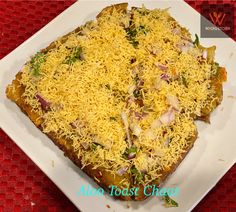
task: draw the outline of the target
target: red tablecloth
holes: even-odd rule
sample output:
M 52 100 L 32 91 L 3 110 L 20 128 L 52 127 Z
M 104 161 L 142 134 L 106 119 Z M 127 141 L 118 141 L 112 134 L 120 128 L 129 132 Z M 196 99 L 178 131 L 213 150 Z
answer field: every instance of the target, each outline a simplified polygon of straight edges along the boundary
M 0 212 L 3 211 L 76 211 L 75 206 L 64 195 L 48 178 L 14 143 L 1 129 L 0 132 Z M 0 1 L 0 59 L 7 54 L 32 35 L 69 6 L 75 2 L 74 0 L 64 1 Z M 198 205 L 194 211 L 236 211 L 236 164 L 230 170 L 220 181 Z M 200 2 L 189 1 L 189 4 L 199 10 Z M 234 38 L 236 37 L 234 33 Z

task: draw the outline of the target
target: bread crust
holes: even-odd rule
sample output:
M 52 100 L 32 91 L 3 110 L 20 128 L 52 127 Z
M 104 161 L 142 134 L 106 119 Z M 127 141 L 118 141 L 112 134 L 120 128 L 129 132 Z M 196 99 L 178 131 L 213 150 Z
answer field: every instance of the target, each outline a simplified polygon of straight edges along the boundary
M 116 185 L 120 188 L 119 184 L 122 180 L 126 180 L 130 183 L 130 187 L 138 187 L 139 189 L 138 196 L 114 196 L 117 198 L 124 200 L 134 200 L 138 201 L 146 199 L 147 197 L 144 193 L 144 186 L 140 184 L 133 184 L 132 176 L 128 173 L 122 176 L 117 175 L 112 175 L 107 171 L 101 168 L 94 169 L 94 167 L 91 163 L 90 165 L 83 167 L 82 171 L 92 178 L 97 184 L 109 192 L 110 188 L 108 187 L 111 185 Z M 21 77 L 22 73 L 20 71 L 16 76 L 15 80 L 13 80 L 11 85 L 7 87 L 6 92 L 7 97 L 18 105 L 21 110 L 28 116 L 38 129 L 39 128 L 43 133 L 42 125 L 43 121 L 42 118 L 37 114 L 29 104 L 27 104 L 23 95 L 25 88 L 20 82 Z M 55 133 L 45 133 L 64 153 L 64 154 L 80 168 L 82 168 L 81 158 L 78 157 L 76 152 L 70 144 L 71 142 L 70 140 L 62 138 L 58 138 Z M 160 174 L 162 174 L 161 178 L 149 184 L 149 185 L 153 185 L 160 186 L 160 182 L 165 181 L 168 176 L 173 173 L 190 150 L 193 146 L 194 143 L 197 138 L 197 130 L 195 135 L 189 139 L 189 145 L 181 156 L 176 163 L 171 166 L 169 170 L 166 170 Z M 120 4 L 114 5 L 104 8 L 97 16 L 97 18 L 101 17 L 105 12 L 111 12 L 115 9 L 118 11 L 126 12 L 128 4 L 126 3 L 122 3 Z M 215 103 L 215 108 L 221 102 L 223 94 L 222 89 L 222 80 L 220 77 L 212 81 L 217 94 L 220 100 Z M 79 26 L 78 28 L 64 36 L 59 39 L 60 42 L 65 42 L 70 34 L 79 32 L 81 29 Z M 207 120 L 206 117 L 209 117 L 211 110 L 205 110 L 203 114 L 195 119 L 202 119 Z M 41 52 L 45 53 L 52 49 L 56 47 L 56 43 L 52 42 L 49 46 L 41 51 Z
M 108 12 L 108 13 L 112 13 L 115 9 L 117 12 L 121 12 L 125 13 L 127 12 L 128 4 L 129 3 L 119 3 L 121 4 L 117 4 L 106 7 L 95 17 L 97 18 L 101 17 L 103 15 Z

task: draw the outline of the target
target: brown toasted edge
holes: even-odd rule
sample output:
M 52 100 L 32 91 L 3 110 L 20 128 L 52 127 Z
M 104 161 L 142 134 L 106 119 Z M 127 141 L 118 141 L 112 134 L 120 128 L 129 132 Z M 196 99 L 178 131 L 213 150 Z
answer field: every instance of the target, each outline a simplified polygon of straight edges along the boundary
M 217 75 L 212 77 L 211 80 L 211 89 L 213 89 L 215 94 L 214 95 L 215 98 L 213 102 L 212 101 L 212 106 L 211 108 L 207 107 L 202 109 L 201 114 L 201 116 L 196 116 L 195 118 L 196 120 L 200 120 L 210 124 L 210 115 L 213 110 L 219 105 L 220 105 L 223 99 L 223 81 L 224 83 L 227 79 L 227 73 L 225 69 L 226 68 L 220 67 L 219 72 Z
M 107 12 L 111 14 L 115 9 L 117 12 L 121 12 L 126 13 L 127 11 L 128 3 L 119 3 L 121 4 L 117 4 L 106 7 L 95 17 L 98 18 L 104 15 L 104 13 L 108 13 Z
M 68 38 L 68 36 L 74 33 L 77 33 L 81 31 L 81 27 L 77 27 L 77 28 L 63 36 L 49 44 L 49 46 L 44 49 L 41 50 L 42 53 L 46 53 L 50 50 L 56 47 L 56 42 L 60 42 L 62 43 L 66 42 L 66 41 Z

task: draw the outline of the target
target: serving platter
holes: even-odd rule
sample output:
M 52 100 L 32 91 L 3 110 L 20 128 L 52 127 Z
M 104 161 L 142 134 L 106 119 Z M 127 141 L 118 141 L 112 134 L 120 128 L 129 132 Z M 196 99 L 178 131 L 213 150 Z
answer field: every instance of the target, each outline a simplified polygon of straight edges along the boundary
M 95 18 L 97 13 L 103 8 L 112 4 L 123 2 L 124 1 L 112 1 L 78 1 L 58 16 L 34 35 L 0 61 L 0 126 L 12 139 L 42 170 L 70 199 L 80 210 L 85 211 L 99 210 L 105 211 L 188 211 L 192 209 L 220 179 L 236 161 L 236 141 L 235 143 L 236 110 L 236 43 L 230 38 L 210 38 L 200 39 L 202 45 L 205 46 L 217 45 L 216 59 L 222 66 L 226 67 L 228 74 L 228 80 L 224 85 L 224 98 L 222 104 L 212 113 L 210 125 L 200 122 L 197 123 L 199 136 L 193 148 L 175 172 L 171 175 L 163 186 L 166 187 L 179 187 L 179 194 L 174 198 L 179 204 L 179 208 L 165 208 L 161 199 L 157 197 L 153 197 L 141 202 L 124 202 L 114 199 L 108 195 L 83 196 L 79 196 L 78 193 L 81 187 L 100 188 L 94 182 L 68 159 L 63 154 L 45 135 L 41 133 L 25 115 L 20 110 L 17 106 L 6 98 L 5 89 L 26 61 L 36 52 L 50 44 L 55 39 L 71 31 L 87 21 Z M 126 1 L 131 6 L 142 6 L 143 3 L 149 9 L 160 8 L 168 8 L 171 15 L 183 26 L 189 29 L 192 35 L 196 34 L 200 34 L 200 15 L 186 3 L 183 1 Z

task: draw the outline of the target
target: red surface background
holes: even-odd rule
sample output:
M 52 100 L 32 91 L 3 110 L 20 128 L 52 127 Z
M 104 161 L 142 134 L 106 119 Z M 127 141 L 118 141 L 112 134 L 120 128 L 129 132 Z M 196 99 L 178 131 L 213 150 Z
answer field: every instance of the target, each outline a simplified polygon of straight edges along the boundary
M 34 163 L 24 154 L 4 132 L 0 128 L 0 212 L 5 211 L 77 211 L 75 207 L 70 201 Z M 60 13 L 72 4 L 76 0 L 58 1 L 0 1 L 0 58 L 2 58 L 45 25 Z M 193 211 L 236 211 L 236 165 L 234 165 L 227 173 L 197 206 Z M 200 11 L 200 5 L 202 1 L 186 1 L 193 7 Z M 211 1 L 211 3 L 222 3 L 222 1 Z M 234 38 L 236 41 L 236 36 L 234 32 Z

